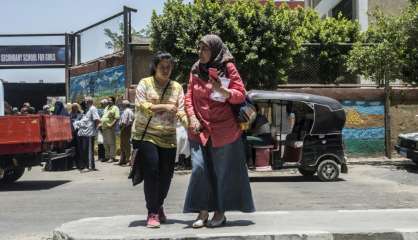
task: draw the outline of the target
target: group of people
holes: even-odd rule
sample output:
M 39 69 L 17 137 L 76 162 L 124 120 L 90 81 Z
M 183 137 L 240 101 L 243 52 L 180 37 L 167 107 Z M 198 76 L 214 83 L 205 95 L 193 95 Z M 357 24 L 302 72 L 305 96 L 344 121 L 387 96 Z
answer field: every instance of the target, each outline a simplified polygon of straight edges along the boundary
M 169 53 L 158 53 L 153 59 L 150 77 L 142 79 L 137 86 L 135 104 L 135 118 L 132 128 L 132 143 L 134 148 L 138 149 L 139 158 L 143 166 L 144 191 L 148 213 L 146 225 L 151 228 L 157 228 L 167 220 L 164 210 L 164 201 L 168 193 L 173 175 L 176 149 L 176 126 L 179 121 L 187 128 L 191 151 L 192 171 L 185 201 L 183 212 L 199 214 L 192 225 L 193 228 L 210 227 L 219 227 L 226 223 L 225 211 L 234 211 L 251 212 L 255 211 L 246 165 L 245 149 L 242 139 L 242 133 L 231 105 L 244 102 L 246 91 L 242 80 L 235 65 L 233 56 L 219 36 L 211 34 L 203 37 L 198 44 L 199 59 L 191 68 L 188 86 L 185 95 L 180 84 L 169 79 L 175 64 L 172 57 Z M 216 70 L 216 78 L 208 72 Z M 214 212 L 213 216 L 209 222 L 209 212 Z
M 251 212 L 255 211 L 246 164 L 246 156 L 242 133 L 235 114 L 231 106 L 245 102 L 246 89 L 235 65 L 234 58 L 219 36 L 211 34 L 203 37 L 199 42 L 198 48 L 199 58 L 191 68 L 186 94 L 180 84 L 170 79 L 174 66 L 173 56 L 166 52 L 159 52 L 154 57 L 151 66 L 151 76 L 143 79 L 137 85 L 135 101 L 135 113 L 129 108 L 130 104 L 128 100 L 123 101 L 124 110 L 121 115 L 115 103 L 115 97 L 110 97 L 100 101 L 102 112 L 97 109 L 91 97 L 86 97 L 82 103 L 72 103 L 68 112 L 62 102 L 55 103 L 53 114 L 70 116 L 73 130 L 73 146 L 77 148 L 76 165 L 80 170 L 96 170 L 94 158 L 94 145 L 97 136 L 99 160 L 110 162 L 116 162 L 116 127 L 119 123 L 121 135 L 121 156 L 118 164 L 129 163 L 131 152 L 131 143 L 136 152 L 143 168 L 144 192 L 148 214 L 145 226 L 156 229 L 167 220 L 163 205 L 168 193 L 173 175 L 176 156 L 176 132 L 179 123 L 187 129 L 192 165 L 192 171 L 185 199 L 183 212 L 199 214 L 192 225 L 193 228 L 210 227 L 220 227 L 226 223 L 225 211 L 234 211 Z M 209 221 L 209 212 L 215 213 Z M 44 108 L 46 113 L 52 109 Z
M 97 109 L 91 97 L 86 97 L 82 103 L 84 109 L 80 109 L 80 105 L 76 103 L 72 104 L 71 111 L 69 115 L 71 120 L 73 133 L 73 144 L 77 149 L 77 153 L 75 157 L 77 168 L 82 171 L 97 170 L 94 159 L 94 148 L 97 135 L 98 155 L 100 161 L 109 163 L 118 162 L 119 165 L 123 165 L 129 163 L 131 149 L 130 144 L 131 131 L 134 115 L 128 100 L 123 100 L 122 104 L 123 110 L 121 115 L 119 108 L 115 104 L 115 98 L 111 96 L 100 101 L 100 109 Z M 119 162 L 116 158 L 116 133 L 118 127 L 120 130 L 120 144 L 121 156 Z
M 21 115 L 30 114 L 34 114 L 36 113 L 36 109 L 28 102 L 23 103 L 22 107 L 20 109 L 17 107 L 12 107 L 9 103 L 5 101 L 4 104 L 5 115 Z

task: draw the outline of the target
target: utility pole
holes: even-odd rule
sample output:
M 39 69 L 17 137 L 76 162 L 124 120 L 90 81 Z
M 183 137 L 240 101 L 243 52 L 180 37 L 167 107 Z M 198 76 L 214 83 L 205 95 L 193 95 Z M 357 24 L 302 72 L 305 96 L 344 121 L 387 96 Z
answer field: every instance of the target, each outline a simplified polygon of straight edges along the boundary
M 392 154 L 391 133 L 391 129 L 390 108 L 390 101 L 391 89 L 390 87 L 388 75 L 386 69 L 383 74 L 384 82 L 384 92 L 385 100 L 384 98 L 385 114 L 384 120 L 385 132 L 385 154 L 387 158 L 391 159 L 392 158 Z

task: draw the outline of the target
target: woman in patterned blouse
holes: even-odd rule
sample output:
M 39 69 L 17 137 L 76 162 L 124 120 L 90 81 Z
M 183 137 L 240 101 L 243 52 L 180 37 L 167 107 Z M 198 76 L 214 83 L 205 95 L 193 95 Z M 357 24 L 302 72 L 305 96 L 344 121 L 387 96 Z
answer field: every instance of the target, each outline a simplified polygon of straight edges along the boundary
M 146 206 L 148 210 L 147 227 L 153 228 L 157 228 L 167 220 L 163 209 L 163 204 L 169 190 L 171 180 L 173 176 L 176 150 L 176 125 L 179 120 L 187 126 L 187 117 L 184 111 L 183 103 L 184 97 L 182 86 L 176 82 L 169 79 L 173 68 L 173 57 L 168 53 L 159 53 L 153 58 L 151 69 L 151 76 L 143 79 L 138 83 L 135 102 L 136 114 L 132 132 L 132 141 L 134 148 L 141 149 L 138 151 L 144 170 L 144 190 L 146 202 Z

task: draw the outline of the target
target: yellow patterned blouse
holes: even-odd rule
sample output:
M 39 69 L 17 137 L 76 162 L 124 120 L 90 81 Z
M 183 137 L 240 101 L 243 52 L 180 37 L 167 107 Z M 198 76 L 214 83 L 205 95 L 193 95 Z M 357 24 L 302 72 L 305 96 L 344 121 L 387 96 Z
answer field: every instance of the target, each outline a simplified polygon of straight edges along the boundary
M 176 127 L 178 120 L 185 126 L 187 126 L 187 117 L 184 110 L 184 94 L 182 86 L 178 82 L 170 81 L 170 83 L 161 102 L 159 101 L 165 86 L 159 86 L 154 77 L 143 78 L 138 84 L 136 89 L 135 110 L 135 118 L 132 130 L 132 139 L 140 141 L 144 130 L 150 116 L 152 116 L 152 119 L 147 129 L 144 141 L 148 141 L 153 143 L 160 147 L 167 148 L 176 148 Z M 154 112 L 150 110 L 151 106 L 155 104 L 175 104 L 178 110 L 177 113 L 165 112 Z

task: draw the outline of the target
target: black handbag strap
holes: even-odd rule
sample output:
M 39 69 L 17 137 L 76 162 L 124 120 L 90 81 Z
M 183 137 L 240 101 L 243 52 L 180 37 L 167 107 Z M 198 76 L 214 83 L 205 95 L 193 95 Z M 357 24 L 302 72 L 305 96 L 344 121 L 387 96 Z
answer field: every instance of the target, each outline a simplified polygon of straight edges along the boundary
M 150 116 L 147 123 L 143 133 L 140 141 L 144 141 L 143 140 L 146 134 L 147 129 L 152 119 L 152 116 Z M 169 80 L 167 84 L 164 88 L 161 96 L 159 104 L 160 103 L 161 103 L 165 94 L 167 89 L 171 82 L 171 80 Z

